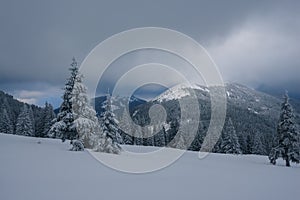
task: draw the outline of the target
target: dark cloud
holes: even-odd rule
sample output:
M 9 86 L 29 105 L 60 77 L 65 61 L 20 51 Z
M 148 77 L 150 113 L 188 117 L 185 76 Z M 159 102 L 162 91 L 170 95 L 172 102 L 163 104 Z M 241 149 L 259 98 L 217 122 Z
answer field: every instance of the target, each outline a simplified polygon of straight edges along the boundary
M 173 0 L 159 1 L 90 1 L 72 0 L 68 1 L 56 0 L 49 1 L 29 0 L 6 0 L 0 2 L 0 24 L 1 28 L 0 41 L 0 88 L 9 92 L 19 91 L 23 84 L 30 85 L 44 84 L 55 88 L 63 84 L 68 74 L 67 68 L 73 55 L 81 62 L 85 57 L 97 44 L 113 34 L 135 27 L 154 26 L 170 28 L 180 31 L 194 38 L 210 51 L 220 68 L 225 79 L 238 81 L 245 69 L 252 69 L 246 71 L 248 77 L 244 83 L 251 85 L 258 85 L 260 81 L 266 84 L 272 84 L 271 81 L 284 84 L 290 79 L 299 83 L 295 74 L 299 74 L 299 61 L 298 57 L 299 47 L 299 1 L 177 1 Z M 275 76 L 277 80 L 269 80 Z M 283 71 L 288 74 L 282 76 Z M 271 76 L 265 76 L 271 72 Z

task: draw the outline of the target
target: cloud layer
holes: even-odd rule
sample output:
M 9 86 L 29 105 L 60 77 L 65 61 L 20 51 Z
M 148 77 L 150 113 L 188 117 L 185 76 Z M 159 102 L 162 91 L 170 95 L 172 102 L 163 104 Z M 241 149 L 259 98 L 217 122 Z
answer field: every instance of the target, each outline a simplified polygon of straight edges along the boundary
M 296 86 L 300 84 L 298 76 L 300 68 L 299 64 L 300 18 L 299 13 L 300 1 L 292 1 L 179 1 L 174 0 L 160 1 L 88 1 L 74 0 L 66 1 L 56 0 L 44 2 L 36 0 L 12 0 L 0 2 L 0 23 L 1 27 L 0 44 L 0 89 L 14 94 L 25 101 L 23 96 L 25 90 L 27 101 L 40 104 L 45 100 L 59 102 L 61 89 L 68 75 L 67 69 L 72 57 L 76 56 L 80 63 L 90 51 L 100 42 L 112 35 L 131 28 L 150 26 L 165 27 L 185 33 L 195 39 L 207 49 L 219 67 L 224 79 L 228 81 L 240 82 L 255 88 L 260 85 L 276 85 L 297 91 Z M 49 86 L 49 93 L 44 86 Z

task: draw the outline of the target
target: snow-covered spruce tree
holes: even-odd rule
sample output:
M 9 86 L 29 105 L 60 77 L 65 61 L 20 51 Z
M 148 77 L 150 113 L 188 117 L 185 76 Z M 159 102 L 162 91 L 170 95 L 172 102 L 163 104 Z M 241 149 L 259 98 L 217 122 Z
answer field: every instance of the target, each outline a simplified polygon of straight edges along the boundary
M 226 123 L 222 133 L 222 138 L 220 144 L 220 150 L 222 153 L 231 154 L 240 154 L 242 153 L 240 147 L 240 146 L 236 132 L 232 122 L 231 118 L 229 118 Z
M 276 160 L 280 157 L 286 162 L 286 166 L 290 167 L 290 162 L 293 161 L 291 162 L 299 163 L 300 157 L 300 147 L 299 134 L 296 128 L 294 121 L 294 115 L 292 107 L 289 102 L 289 98 L 287 92 L 284 97 L 284 101 L 281 106 L 281 112 L 279 120 L 277 127 L 277 135 L 275 141 L 275 145 L 271 151 L 269 157 L 271 163 L 275 165 L 276 164 Z
M 261 155 L 266 155 L 266 152 L 262 143 L 262 139 L 260 135 L 258 134 L 260 133 L 255 133 L 253 141 L 252 151 L 251 149 L 252 154 Z
M 153 130 L 155 134 L 154 137 L 154 146 L 166 146 L 166 132 L 164 126 L 161 124 L 156 124 L 155 126 L 154 124 Z
M 14 134 L 13 133 L 14 131 L 13 124 L 10 118 L 9 117 L 8 113 L 5 107 L 1 113 L 0 111 L 0 133 Z
M 171 143 L 170 144 L 171 147 L 179 149 L 187 149 L 186 141 L 184 135 L 184 134 L 188 134 L 186 133 L 181 132 L 183 131 L 178 131 L 178 132 Z
M 62 139 L 70 139 L 72 146 L 71 150 L 76 151 L 81 151 L 85 148 L 91 148 L 97 151 L 111 153 L 120 153 L 120 148 L 113 143 L 100 129 L 100 126 L 98 122 L 98 118 L 96 116 L 96 112 L 90 104 L 90 100 L 87 94 L 87 90 L 86 86 L 82 82 L 83 77 L 78 70 L 77 63 L 74 58 L 70 68 L 71 72 L 71 76 L 68 80 L 65 87 L 64 102 L 63 102 L 59 113 L 55 123 L 50 130 L 50 134 L 61 136 Z
M 52 125 L 52 122 L 55 117 L 55 116 L 52 105 L 46 102 L 45 105 L 45 107 L 40 111 L 36 111 L 35 116 L 35 122 L 36 120 L 35 127 L 35 136 L 38 137 L 48 137 L 48 132 L 50 129 Z
M 43 113 L 43 128 L 42 137 L 47 137 L 49 133 L 49 129 L 50 130 L 53 123 L 53 119 L 55 118 L 55 114 L 53 108 L 53 107 L 49 102 L 48 104 L 46 101 L 45 106 Z
M 49 132 L 50 137 L 57 138 L 61 138 L 63 142 L 67 139 L 72 140 L 78 138 L 78 134 L 74 125 L 73 126 L 74 119 L 72 107 L 72 94 L 76 78 L 79 72 L 78 69 L 78 65 L 75 59 L 73 57 L 71 67 L 68 69 L 71 71 L 71 75 L 69 79 L 68 78 L 64 88 L 63 101 L 60 107 L 60 109 L 56 119 Z
M 108 92 L 106 99 L 103 103 L 102 109 L 103 107 L 104 111 L 100 117 L 101 129 L 114 143 L 123 144 L 122 137 L 120 136 L 118 124 L 119 123 L 114 114 L 112 110 L 111 96 Z
M 33 115 L 31 107 L 25 104 L 24 105 L 17 119 L 16 130 L 16 134 L 19 135 L 30 136 L 34 136 L 35 131 L 34 130 L 34 122 Z
M 134 145 L 141 145 L 143 144 L 142 131 L 142 127 L 140 126 L 138 126 L 134 128 L 134 135 L 133 133 L 134 139 L 133 139 L 134 141 Z
M 36 112 L 35 115 L 35 137 L 43 137 L 44 125 L 44 107 L 43 110 L 40 112 Z
M 133 136 L 132 136 L 134 132 L 134 127 L 132 123 L 133 123 L 128 113 L 126 108 L 125 108 L 121 117 L 120 116 L 119 125 L 120 129 L 123 131 L 122 138 L 124 144 L 133 144 Z
M 98 119 L 96 116 L 96 112 L 90 103 L 90 100 L 87 94 L 87 89 L 85 85 L 84 85 L 82 81 L 83 77 L 81 74 L 77 74 L 74 86 L 72 93 L 72 97 L 71 101 L 72 105 L 72 109 L 74 120 L 73 125 L 76 129 L 78 134 L 78 139 L 82 142 L 84 147 L 92 149 L 95 145 L 95 136 L 100 133 L 99 132 L 99 126 Z M 76 144 L 75 142 L 74 145 Z

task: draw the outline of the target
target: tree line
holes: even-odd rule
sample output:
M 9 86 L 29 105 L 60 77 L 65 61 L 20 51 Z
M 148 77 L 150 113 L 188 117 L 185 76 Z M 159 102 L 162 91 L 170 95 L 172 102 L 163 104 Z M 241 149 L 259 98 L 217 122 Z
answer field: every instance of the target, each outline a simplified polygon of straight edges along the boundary
M 81 151 L 85 148 L 93 149 L 95 151 L 120 154 L 121 148 L 120 144 L 124 144 L 150 146 L 165 146 L 175 148 L 197 151 L 201 149 L 209 124 L 209 113 L 204 113 L 199 123 L 192 120 L 188 120 L 181 122 L 186 128 L 183 133 L 179 128 L 180 124 L 180 110 L 177 101 L 162 102 L 163 106 L 173 115 L 167 115 L 167 121 L 163 123 L 157 122 L 149 127 L 149 116 L 145 115 L 152 104 L 143 105 L 138 108 L 135 113 L 129 113 L 125 108 L 122 116 L 115 116 L 112 110 L 112 100 L 108 91 L 106 99 L 101 108 L 103 111 L 98 118 L 87 94 L 87 89 L 83 82 L 83 77 L 78 68 L 78 63 L 73 59 L 70 69 L 71 74 L 66 83 L 64 88 L 63 101 L 59 109 L 59 113 L 55 116 L 52 105 L 46 102 L 45 107 L 43 108 L 18 102 L 8 95 L 0 92 L 0 99 L 1 103 L 0 112 L 0 132 L 28 136 L 41 137 L 60 138 L 62 141 L 69 140 L 72 145 L 71 150 L 77 151 Z M 295 116 L 287 94 L 286 94 L 281 107 L 280 117 L 277 126 L 276 134 L 262 134 L 257 130 L 252 127 L 248 128 L 246 133 L 236 132 L 237 123 L 235 124 L 231 117 L 227 117 L 220 137 L 211 151 L 217 153 L 236 154 L 249 154 L 268 155 L 271 163 L 276 165 L 276 160 L 280 157 L 286 161 L 286 166 L 290 166 L 290 162 L 294 162 L 299 163 L 300 153 L 300 140 L 299 131 L 295 122 Z M 197 125 L 198 129 L 196 135 L 191 134 L 189 128 Z M 247 126 L 248 122 L 237 125 L 241 126 Z M 200 108 L 208 104 L 199 103 Z M 202 110 L 210 110 L 209 106 Z M 250 121 L 255 124 L 255 119 Z M 231 115 L 237 112 L 230 112 Z
M 13 97 L 0 91 L 0 132 L 4 133 L 20 135 L 36 137 L 48 137 L 48 132 L 52 124 L 51 123 L 55 116 L 52 105 L 50 103 L 46 102 L 43 108 L 33 105 L 26 104 L 13 99 Z

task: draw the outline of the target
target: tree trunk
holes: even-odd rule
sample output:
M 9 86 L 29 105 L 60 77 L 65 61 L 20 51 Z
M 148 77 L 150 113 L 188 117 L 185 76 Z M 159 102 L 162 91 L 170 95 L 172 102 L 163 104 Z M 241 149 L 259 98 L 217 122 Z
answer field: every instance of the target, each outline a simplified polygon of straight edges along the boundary
M 289 159 L 286 159 L 286 166 L 289 167 L 290 167 L 290 163 Z

